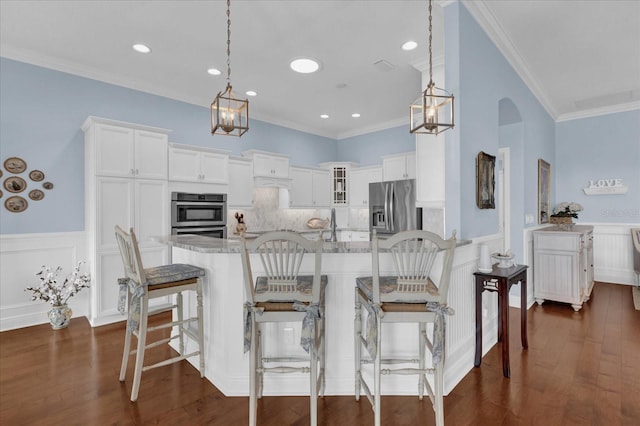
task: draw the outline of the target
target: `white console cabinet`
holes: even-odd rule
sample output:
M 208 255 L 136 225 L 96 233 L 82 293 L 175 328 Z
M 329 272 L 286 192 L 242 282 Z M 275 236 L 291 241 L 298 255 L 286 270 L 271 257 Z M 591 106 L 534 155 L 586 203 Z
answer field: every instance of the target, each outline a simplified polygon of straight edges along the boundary
M 90 290 L 90 323 L 95 326 L 123 320 L 123 316 L 117 312 L 118 288 L 117 279 L 123 275 L 124 271 L 114 235 L 114 226 L 118 225 L 125 229 L 133 227 L 138 237 L 141 254 L 145 267 L 157 266 L 168 262 L 168 250 L 166 245 L 153 242 L 151 238 L 169 233 L 169 200 L 167 172 L 168 130 L 98 118 L 90 116 L 82 126 L 85 136 L 85 232 L 87 240 L 86 246 L 88 266 L 92 279 Z
M 550 226 L 533 232 L 534 242 L 534 298 L 538 304 L 542 304 L 544 300 L 549 300 L 570 303 L 575 311 L 579 311 L 583 303 L 589 300 L 594 281 L 593 270 L 593 226 L 573 225 L 564 230 L 558 226 Z

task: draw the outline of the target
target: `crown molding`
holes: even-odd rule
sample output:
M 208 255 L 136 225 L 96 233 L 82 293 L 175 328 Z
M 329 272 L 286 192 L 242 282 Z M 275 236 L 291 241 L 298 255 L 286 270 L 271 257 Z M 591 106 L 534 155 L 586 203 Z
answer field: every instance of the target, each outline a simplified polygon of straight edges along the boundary
M 407 117 L 398 118 L 384 122 L 382 122 L 374 126 L 364 127 L 347 132 L 339 133 L 336 137 L 337 140 L 340 140 L 352 137 L 359 136 L 370 133 L 390 129 L 396 127 L 403 126 L 407 126 L 407 131 L 409 131 L 409 105 L 407 105 Z
M 556 121 L 559 115 L 552 103 L 545 94 L 542 86 L 529 70 L 526 62 L 508 37 L 495 17 L 486 4 L 485 0 L 461 0 L 464 5 L 485 32 L 493 42 L 508 62 L 528 87 L 549 115 Z
M 569 113 L 560 115 L 556 120 L 556 122 L 561 122 L 593 117 L 610 114 L 636 110 L 640 110 L 640 100 L 632 102 L 604 107 Z

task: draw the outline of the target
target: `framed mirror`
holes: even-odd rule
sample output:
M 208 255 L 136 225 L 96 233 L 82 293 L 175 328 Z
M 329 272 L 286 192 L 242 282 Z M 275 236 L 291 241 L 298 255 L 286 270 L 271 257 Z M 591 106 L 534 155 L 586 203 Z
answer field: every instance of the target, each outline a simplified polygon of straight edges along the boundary
M 495 188 L 495 161 L 496 157 L 485 153 L 481 151 L 477 157 L 477 180 L 476 203 L 478 208 L 483 209 L 495 209 L 495 204 L 494 190 Z
M 550 164 L 540 158 L 538 161 L 538 223 L 540 224 L 549 223 L 550 209 L 551 174 L 551 170 Z

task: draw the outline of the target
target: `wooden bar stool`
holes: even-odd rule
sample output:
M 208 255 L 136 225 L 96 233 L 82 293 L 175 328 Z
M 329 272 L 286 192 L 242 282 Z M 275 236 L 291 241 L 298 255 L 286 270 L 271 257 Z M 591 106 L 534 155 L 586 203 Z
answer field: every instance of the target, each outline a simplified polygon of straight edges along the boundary
M 311 241 L 294 232 L 279 231 L 264 234 L 252 241 L 241 239 L 241 254 L 246 292 L 245 315 L 245 352 L 250 351 L 250 384 L 249 425 L 255 426 L 257 419 L 257 399 L 262 397 L 264 373 L 292 373 L 297 372 L 310 373 L 310 425 L 317 425 L 317 397 L 324 394 L 325 351 L 324 340 L 324 295 L 327 282 L 327 275 L 321 275 L 322 239 Z M 261 325 L 270 322 L 298 322 L 302 322 L 301 345 L 310 357 L 264 357 L 261 336 Z M 313 275 L 300 275 L 300 269 L 305 253 L 314 255 Z M 263 272 L 255 281 L 251 262 L 250 251 L 258 254 Z
M 123 312 L 125 303 L 128 298 L 127 323 L 123 355 L 119 380 L 124 382 L 129 356 L 136 354 L 134 377 L 131 394 L 131 401 L 137 401 L 142 372 L 181 361 L 194 356 L 199 356 L 200 377 L 204 377 L 204 334 L 202 304 L 202 281 L 200 277 L 205 275 L 204 269 L 186 264 L 173 264 L 144 269 L 142 263 L 137 241 L 133 228 L 127 233 L 116 225 L 115 230 L 116 238 L 122 258 L 126 277 L 119 280 L 120 292 L 119 310 Z M 148 328 L 148 316 L 157 312 L 149 312 L 149 299 L 176 294 L 176 302 L 171 308 L 177 309 L 177 320 Z M 179 355 L 152 365 L 143 366 L 145 351 L 171 341 L 179 338 Z M 197 316 L 183 319 L 182 291 L 195 291 L 197 298 Z M 160 329 L 177 327 L 178 331 L 177 335 L 147 344 L 146 341 L 148 332 Z M 198 343 L 198 350 L 187 354 L 184 353 L 184 338 L 185 334 Z M 131 350 L 131 335 L 137 337 L 137 349 Z M 197 331 L 186 326 L 197 322 Z
M 380 240 L 374 232 L 372 242 L 372 277 L 357 277 L 355 293 L 355 377 L 356 401 L 363 390 L 373 408 L 375 425 L 379 426 L 381 422 L 380 402 L 381 398 L 381 374 L 418 375 L 418 396 L 421 401 L 426 389 L 435 410 L 436 425 L 444 426 L 443 389 L 443 368 L 445 360 L 445 315 L 453 315 L 453 310 L 447 306 L 447 297 L 456 242 L 455 233 L 447 241 L 432 232 L 416 230 L 400 232 L 385 240 Z M 382 323 L 418 323 L 419 359 L 382 358 Z M 380 251 L 388 252 L 392 260 L 393 275 L 380 276 Z M 439 279 L 435 281 L 430 277 L 439 252 L 443 252 Z M 362 373 L 366 365 L 373 365 L 373 390 L 365 381 Z M 407 368 L 381 368 L 383 365 L 418 364 Z M 433 338 L 427 337 L 427 323 L 434 323 Z M 363 309 L 367 312 L 366 330 L 363 334 Z M 433 389 L 427 379 L 427 373 L 435 376 Z M 427 367 L 426 351 L 431 353 L 431 367 Z M 362 355 L 363 346 L 371 357 L 365 359 Z

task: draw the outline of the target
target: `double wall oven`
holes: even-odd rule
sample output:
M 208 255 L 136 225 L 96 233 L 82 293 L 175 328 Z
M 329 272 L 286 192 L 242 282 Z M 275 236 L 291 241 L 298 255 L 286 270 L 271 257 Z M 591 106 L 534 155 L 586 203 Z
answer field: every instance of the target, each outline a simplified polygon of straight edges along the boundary
M 216 238 L 226 238 L 227 234 L 227 195 L 210 193 L 204 194 L 200 194 L 177 192 L 172 192 L 171 201 L 171 232 L 173 235 L 186 234 L 194 234 L 208 236 Z

